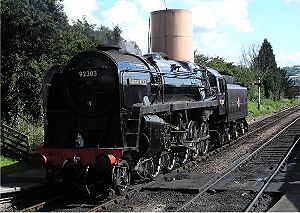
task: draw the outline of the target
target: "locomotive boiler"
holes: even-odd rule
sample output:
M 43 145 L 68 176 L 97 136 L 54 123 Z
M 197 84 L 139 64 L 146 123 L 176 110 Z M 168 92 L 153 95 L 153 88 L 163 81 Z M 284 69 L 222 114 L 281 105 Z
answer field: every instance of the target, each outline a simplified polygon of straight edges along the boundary
M 53 180 L 57 175 L 61 181 L 76 181 L 83 182 L 87 192 L 91 194 L 96 192 L 100 184 L 111 187 L 119 194 L 125 194 L 130 183 L 131 174 L 135 173 L 142 177 L 153 179 L 157 177 L 161 170 L 172 171 L 176 164 L 184 165 L 189 159 L 196 159 L 199 154 L 206 154 L 211 145 L 221 145 L 232 138 L 236 138 L 239 133 L 243 134 L 247 129 L 245 118 L 247 114 L 247 99 L 246 88 L 236 84 L 232 76 L 221 75 L 218 71 L 188 62 L 171 60 L 164 54 L 160 53 L 147 54 L 143 57 L 121 52 L 116 47 L 99 46 L 96 50 L 84 51 L 77 54 L 64 66 L 53 66 L 44 76 L 44 87 L 45 134 L 44 145 L 38 151 L 42 156 L 47 169 L 48 179 Z

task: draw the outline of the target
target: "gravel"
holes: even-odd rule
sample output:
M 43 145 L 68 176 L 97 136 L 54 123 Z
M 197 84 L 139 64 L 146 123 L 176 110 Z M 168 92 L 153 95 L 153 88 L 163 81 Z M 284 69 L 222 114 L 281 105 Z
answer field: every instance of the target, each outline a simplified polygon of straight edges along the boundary
M 196 200 L 186 209 L 184 209 L 184 211 L 193 212 L 212 212 L 229 211 L 231 212 L 238 211 L 240 212 L 244 210 L 243 207 L 246 206 L 250 199 L 251 200 L 255 196 L 251 191 L 237 190 L 231 191 L 233 190 L 226 190 L 222 191 L 216 191 L 209 193 L 205 193 Z M 236 202 L 236 200 L 239 200 L 239 203 Z
M 165 175 L 162 179 L 166 182 L 185 179 L 189 180 L 198 177 L 199 179 L 199 174 L 220 174 L 225 170 L 235 161 L 251 151 L 260 143 L 267 140 L 273 136 L 294 119 L 300 116 L 300 110 L 298 112 L 288 116 L 283 120 L 277 122 L 275 126 L 261 133 L 257 133 L 251 140 L 240 139 L 238 143 L 234 144 L 228 148 L 206 159 L 199 162 L 195 161 L 181 171 L 176 170 L 169 174 Z M 191 191 L 187 192 L 170 190 L 149 189 L 138 192 L 132 195 L 128 199 L 121 201 L 117 204 L 111 205 L 102 211 L 122 212 L 129 211 L 141 212 L 174 211 L 190 199 L 195 195 Z M 244 189 L 235 189 L 230 187 L 222 190 L 215 189 L 205 193 L 191 206 L 184 211 L 243 211 L 248 202 L 254 197 L 254 192 Z M 60 209 L 56 209 L 55 211 L 74 212 L 85 211 L 96 204 L 83 199 L 82 202 L 78 201 L 71 202 Z M 255 211 L 265 211 L 274 202 L 274 198 L 266 193 L 262 199 L 262 203 Z M 257 172 L 263 173 L 266 168 L 258 168 Z M 249 175 L 249 171 L 241 171 L 241 175 L 244 172 Z M 242 184 L 243 176 L 240 176 L 240 184 Z M 236 204 L 235 200 L 239 200 L 240 204 Z M 264 125 L 263 121 L 259 121 Z M 3 209 L 6 210 L 13 210 L 11 209 Z
M 132 195 L 129 200 L 125 200 L 116 205 L 109 207 L 103 211 L 126 211 L 143 212 L 147 211 L 148 212 L 175 211 L 178 206 L 183 205 L 187 201 L 193 197 L 193 194 L 183 193 L 176 191 L 150 191 L 146 190 Z
M 181 171 L 176 170 L 169 174 L 165 175 L 164 179 L 165 183 L 173 180 L 192 179 L 200 176 L 198 174 L 203 174 L 220 173 L 227 169 L 233 162 L 250 152 L 259 144 L 268 140 L 281 130 L 283 126 L 287 126 L 291 121 L 300 116 L 300 112 L 288 116 L 283 120 L 278 121 L 275 126 L 266 130 L 262 133 L 256 133 L 255 137 L 252 137 L 248 140 L 244 139 L 240 139 L 238 143 L 234 144 L 228 148 L 206 159 L 199 162 L 194 162 Z M 104 211 L 173 211 L 194 196 L 192 194 L 179 192 L 177 191 L 169 191 L 165 189 L 155 189 L 158 191 L 153 191 L 145 190 L 142 192 L 135 193 L 130 199 L 113 206 L 112 206 Z M 245 207 L 254 196 L 254 192 L 247 190 L 247 184 L 242 182 L 244 178 L 249 179 L 249 171 L 240 172 L 239 180 L 235 183 L 240 186 L 244 184 L 246 189 L 239 189 L 230 187 L 225 190 L 219 190 L 215 193 L 206 193 L 198 199 L 197 203 L 185 210 L 186 211 L 243 211 Z M 262 182 L 266 168 L 258 166 L 253 172 L 261 174 L 262 178 Z M 253 181 L 259 183 L 260 181 L 253 175 Z

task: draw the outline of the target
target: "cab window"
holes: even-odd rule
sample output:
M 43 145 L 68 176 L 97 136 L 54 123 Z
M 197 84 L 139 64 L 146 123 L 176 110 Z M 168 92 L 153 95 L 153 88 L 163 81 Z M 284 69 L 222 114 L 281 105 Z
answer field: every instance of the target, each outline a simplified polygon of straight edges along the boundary
M 225 83 L 223 79 L 218 79 L 220 93 L 225 93 Z

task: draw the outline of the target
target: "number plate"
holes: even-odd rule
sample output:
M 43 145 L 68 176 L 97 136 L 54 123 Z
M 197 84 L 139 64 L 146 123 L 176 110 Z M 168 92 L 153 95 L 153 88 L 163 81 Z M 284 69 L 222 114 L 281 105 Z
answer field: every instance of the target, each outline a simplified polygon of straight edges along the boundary
M 100 75 L 97 70 L 89 70 L 91 71 L 87 70 L 85 71 L 79 71 L 78 74 L 80 78 L 92 77 L 96 77 Z

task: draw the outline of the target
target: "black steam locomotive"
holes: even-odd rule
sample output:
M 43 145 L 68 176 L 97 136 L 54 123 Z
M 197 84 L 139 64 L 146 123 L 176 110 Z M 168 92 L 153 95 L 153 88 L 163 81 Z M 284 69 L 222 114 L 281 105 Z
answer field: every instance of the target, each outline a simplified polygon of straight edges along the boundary
M 88 193 L 93 193 L 99 184 L 110 185 L 119 194 L 126 194 L 132 173 L 152 179 L 156 178 L 162 169 L 166 171 L 172 171 L 177 163 L 183 165 L 190 159 L 196 159 L 199 154 L 205 155 L 210 147 L 221 145 L 242 134 L 248 129 L 245 118 L 247 114 L 247 89 L 237 84 L 232 76 L 224 75 L 213 69 L 204 67 L 188 62 L 170 60 L 165 54 L 159 53 L 147 54 L 142 57 L 120 52 L 118 48 L 100 46 L 97 50 L 80 52 L 76 55 L 64 66 L 54 66 L 45 74 L 44 82 L 45 138 L 43 147 L 38 150 L 42 156 L 47 167 L 49 181 L 58 176 L 65 181 L 77 180 L 83 182 Z

